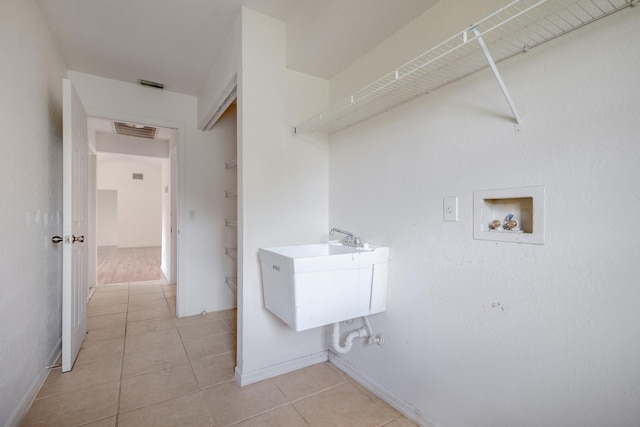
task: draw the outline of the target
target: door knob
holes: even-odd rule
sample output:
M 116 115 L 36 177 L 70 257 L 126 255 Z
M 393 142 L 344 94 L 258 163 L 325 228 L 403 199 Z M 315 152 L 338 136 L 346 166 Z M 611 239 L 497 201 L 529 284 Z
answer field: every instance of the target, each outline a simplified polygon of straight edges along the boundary
M 59 243 L 63 241 L 63 238 L 59 236 L 53 236 L 52 238 L 52 242 L 55 243 Z
M 80 242 L 80 243 L 84 242 L 84 236 L 75 236 L 74 234 L 73 239 L 73 243 Z

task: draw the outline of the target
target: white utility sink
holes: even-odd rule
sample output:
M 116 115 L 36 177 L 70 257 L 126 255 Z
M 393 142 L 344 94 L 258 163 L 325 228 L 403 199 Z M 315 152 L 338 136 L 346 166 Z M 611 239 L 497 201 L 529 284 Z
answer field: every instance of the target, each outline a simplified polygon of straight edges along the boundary
M 295 330 L 300 331 L 358 317 L 386 311 L 387 283 L 387 270 L 390 248 L 369 244 L 366 249 L 347 246 L 337 242 L 266 248 L 259 249 L 262 271 L 265 307 Z

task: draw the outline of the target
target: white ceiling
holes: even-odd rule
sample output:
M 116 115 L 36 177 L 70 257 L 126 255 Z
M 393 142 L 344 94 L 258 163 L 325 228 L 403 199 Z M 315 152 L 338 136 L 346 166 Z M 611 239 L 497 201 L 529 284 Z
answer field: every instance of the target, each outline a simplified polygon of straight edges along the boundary
M 196 96 L 211 68 L 219 50 L 242 6 L 247 7 L 287 23 L 287 33 L 296 35 L 296 40 L 288 41 L 288 64 L 293 69 L 328 79 L 433 5 L 438 0 L 37 0 L 69 69 L 132 83 L 142 79 L 165 83 L 167 90 Z
M 326 79 L 330 79 L 360 57 L 378 45 L 439 1 L 436 0 L 317 0 L 303 2 L 293 10 L 287 21 L 287 66 L 292 69 Z

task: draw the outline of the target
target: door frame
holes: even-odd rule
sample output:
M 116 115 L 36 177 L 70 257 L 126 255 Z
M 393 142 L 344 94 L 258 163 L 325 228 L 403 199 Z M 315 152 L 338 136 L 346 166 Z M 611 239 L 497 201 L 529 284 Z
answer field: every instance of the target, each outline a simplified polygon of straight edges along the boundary
M 175 271 L 175 275 L 177 287 L 176 298 L 176 307 L 177 315 L 180 316 L 182 310 L 180 309 L 181 295 L 180 279 L 182 260 L 182 249 L 183 245 L 180 231 L 183 229 L 183 222 L 185 217 L 183 214 L 183 207 L 186 206 L 185 198 L 186 192 L 186 173 L 185 169 L 186 149 L 186 127 L 185 123 L 122 112 L 107 111 L 86 106 L 85 107 L 88 116 L 103 119 L 115 121 L 140 123 L 145 125 L 168 128 L 172 128 L 177 130 L 177 161 L 175 162 L 177 166 L 177 171 L 171 170 L 171 176 L 175 176 L 177 183 L 176 188 L 171 188 L 171 196 L 176 198 L 177 202 L 176 215 L 176 223 L 177 227 L 172 234 L 172 238 L 175 242 L 172 247 L 171 262 L 175 261 L 175 265 L 171 265 L 171 270 Z M 96 231 L 95 228 L 89 231 L 92 235 L 92 240 L 95 245 L 96 239 Z M 88 190 L 93 192 L 97 191 L 97 184 L 96 179 L 93 179 L 93 187 Z

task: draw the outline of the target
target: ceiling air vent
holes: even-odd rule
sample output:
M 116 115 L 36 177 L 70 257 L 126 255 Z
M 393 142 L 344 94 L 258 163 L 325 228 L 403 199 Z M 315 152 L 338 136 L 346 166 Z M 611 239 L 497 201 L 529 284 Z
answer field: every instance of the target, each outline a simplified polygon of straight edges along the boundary
M 143 180 L 143 174 L 141 173 L 133 173 L 133 179 L 136 180 Z
M 116 134 L 151 139 L 155 139 L 157 132 L 157 128 L 138 124 L 134 124 L 121 122 L 114 122 L 114 129 Z

